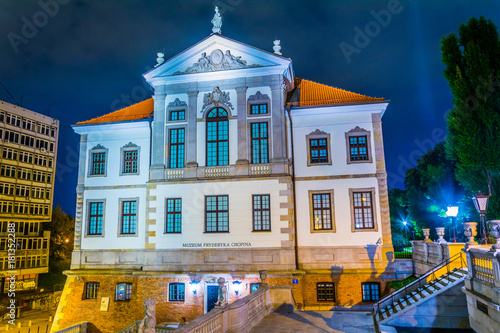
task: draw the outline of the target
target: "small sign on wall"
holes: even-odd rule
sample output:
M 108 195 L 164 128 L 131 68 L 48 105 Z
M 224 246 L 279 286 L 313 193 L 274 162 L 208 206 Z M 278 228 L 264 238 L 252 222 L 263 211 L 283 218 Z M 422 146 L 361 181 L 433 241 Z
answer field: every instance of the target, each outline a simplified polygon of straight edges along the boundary
M 101 301 L 100 311 L 105 311 L 107 312 L 109 308 L 109 297 L 103 297 L 102 296 Z
M 298 284 L 298 279 L 293 279 L 293 284 Z

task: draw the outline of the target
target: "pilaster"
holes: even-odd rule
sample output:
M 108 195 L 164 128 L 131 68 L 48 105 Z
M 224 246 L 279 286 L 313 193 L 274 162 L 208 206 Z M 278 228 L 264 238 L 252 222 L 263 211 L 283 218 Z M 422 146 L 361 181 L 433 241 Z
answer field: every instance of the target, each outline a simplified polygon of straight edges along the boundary
M 284 112 L 284 97 L 283 84 L 281 80 L 277 82 L 273 82 L 271 85 L 271 101 L 272 123 L 272 155 L 271 162 L 284 162 L 286 159 L 286 148 L 287 144 L 286 139 L 286 134 Z
M 197 91 L 188 91 L 188 117 L 187 140 L 187 145 L 186 149 L 187 157 L 187 167 L 198 167 L 197 158 L 197 97 L 199 92 Z
M 165 167 L 165 99 L 166 97 L 165 86 L 161 85 L 155 87 L 154 102 L 154 118 L 152 130 L 152 149 L 151 147 L 152 161 L 151 170 L 159 169 L 163 170 Z M 151 174 L 161 174 L 159 173 L 153 173 Z
M 236 87 L 237 97 L 237 108 L 238 130 L 238 159 L 236 164 L 249 164 L 248 155 L 247 128 L 247 105 L 246 96 L 247 86 L 241 87 Z

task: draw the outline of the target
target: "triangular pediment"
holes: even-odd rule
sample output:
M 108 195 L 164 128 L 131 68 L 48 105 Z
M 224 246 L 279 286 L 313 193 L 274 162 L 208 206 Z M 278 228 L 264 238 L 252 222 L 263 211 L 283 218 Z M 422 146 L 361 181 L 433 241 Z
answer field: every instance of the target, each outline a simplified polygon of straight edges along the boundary
M 253 47 L 218 34 L 213 34 L 184 51 L 158 65 L 154 68 L 144 74 L 144 76 L 148 82 L 156 81 L 161 78 L 185 76 L 187 79 L 194 74 L 216 73 L 243 70 L 252 70 L 265 68 L 288 69 L 291 71 L 291 60 L 287 58 Z

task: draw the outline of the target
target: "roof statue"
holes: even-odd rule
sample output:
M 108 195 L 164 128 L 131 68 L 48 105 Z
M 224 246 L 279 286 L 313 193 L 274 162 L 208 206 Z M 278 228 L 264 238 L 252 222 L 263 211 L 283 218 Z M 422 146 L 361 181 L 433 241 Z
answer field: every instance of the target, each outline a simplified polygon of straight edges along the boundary
M 275 40 L 274 43 L 273 49 L 275 54 L 280 55 L 282 55 L 281 50 L 280 40 Z
M 221 34 L 222 18 L 219 12 L 218 6 L 215 6 L 215 13 L 213 18 L 211 22 L 213 25 L 212 32 L 215 33 Z

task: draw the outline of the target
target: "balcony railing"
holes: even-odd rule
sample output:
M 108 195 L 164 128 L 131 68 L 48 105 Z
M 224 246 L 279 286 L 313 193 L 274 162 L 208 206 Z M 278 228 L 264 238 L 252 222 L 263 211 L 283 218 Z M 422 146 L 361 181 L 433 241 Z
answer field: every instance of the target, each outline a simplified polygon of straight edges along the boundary
M 500 265 L 499 260 L 495 253 L 478 249 L 472 249 L 466 252 L 469 257 L 472 268 L 471 272 L 472 278 L 491 284 L 496 284 L 500 285 L 500 279 L 498 275 L 500 272 Z M 495 267 L 499 271 L 495 277 Z
M 164 178 L 167 180 L 178 180 L 186 178 L 194 178 L 205 179 L 227 177 L 261 176 L 270 175 L 274 173 L 279 174 L 290 174 L 290 169 L 287 164 L 279 163 L 275 164 L 269 163 L 267 164 L 230 165 L 220 166 L 201 166 L 194 168 L 188 168 L 166 169 L 164 173 Z M 277 169 L 272 166 L 279 166 Z

